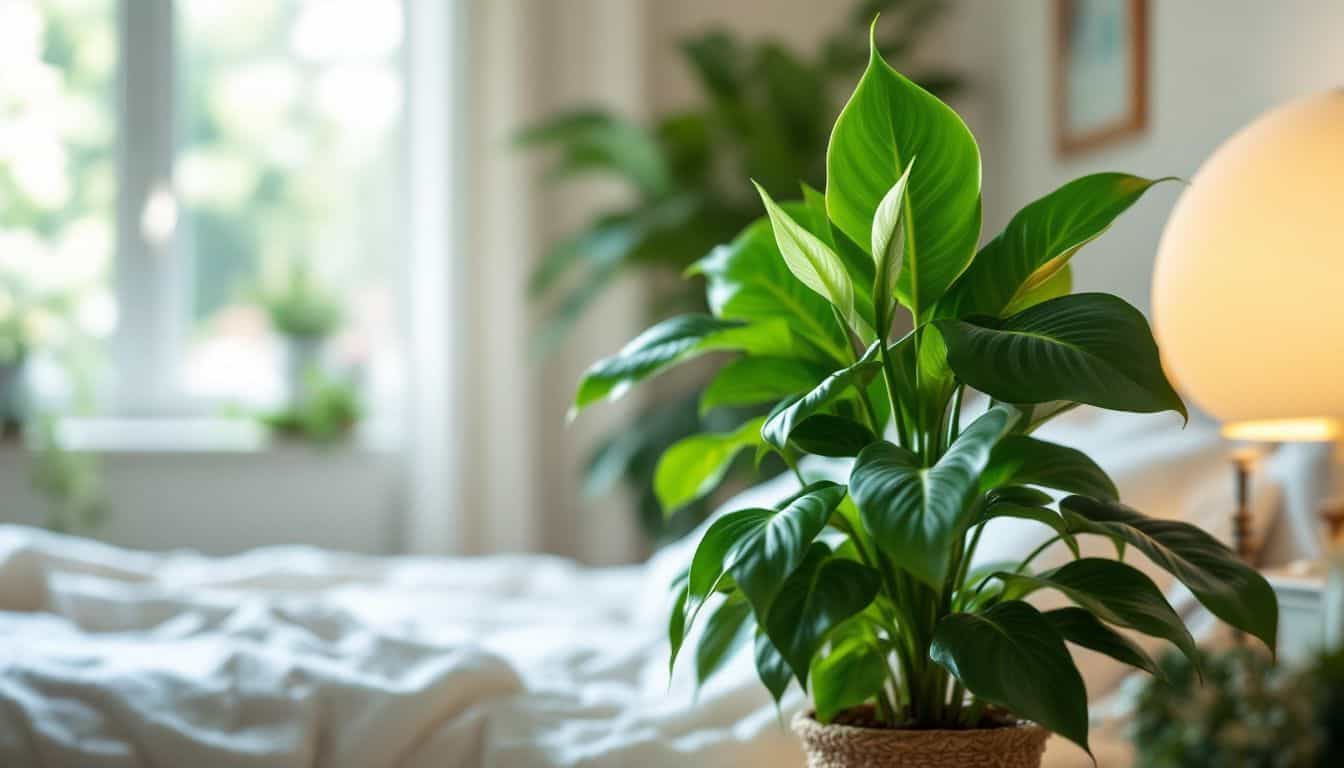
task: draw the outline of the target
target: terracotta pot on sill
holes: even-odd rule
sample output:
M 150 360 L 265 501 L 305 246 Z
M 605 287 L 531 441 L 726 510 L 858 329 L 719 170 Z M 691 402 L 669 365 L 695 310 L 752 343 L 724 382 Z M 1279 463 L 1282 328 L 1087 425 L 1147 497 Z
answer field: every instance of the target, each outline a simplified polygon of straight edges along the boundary
M 1050 731 L 1031 723 L 1020 723 L 992 728 L 957 730 L 907 730 L 838 723 L 824 725 L 816 720 L 812 711 L 804 711 L 795 717 L 791 726 L 801 738 L 810 768 L 1039 768 Z M 847 722 L 865 722 L 862 711 L 852 711 Z

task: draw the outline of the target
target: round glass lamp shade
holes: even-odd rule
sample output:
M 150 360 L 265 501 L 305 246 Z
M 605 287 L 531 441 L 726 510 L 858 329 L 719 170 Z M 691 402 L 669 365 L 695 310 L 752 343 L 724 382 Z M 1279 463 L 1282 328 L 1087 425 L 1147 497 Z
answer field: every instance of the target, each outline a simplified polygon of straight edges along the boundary
M 1344 420 L 1344 89 L 1288 104 L 1263 116 L 1224 143 L 1198 170 L 1176 205 L 1161 240 L 1154 274 L 1153 295 L 1154 328 L 1169 376 L 1194 403 L 1220 421 L 1228 437 L 1258 440 L 1328 440 L 1337 437 Z

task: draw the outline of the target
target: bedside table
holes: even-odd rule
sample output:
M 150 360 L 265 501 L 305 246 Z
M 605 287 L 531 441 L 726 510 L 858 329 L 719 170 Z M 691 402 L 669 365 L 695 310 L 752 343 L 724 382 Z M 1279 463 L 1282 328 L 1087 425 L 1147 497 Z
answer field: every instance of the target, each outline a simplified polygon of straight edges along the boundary
M 1278 597 L 1280 609 L 1278 640 L 1278 658 L 1289 664 L 1304 663 L 1326 646 L 1337 646 L 1344 638 L 1344 584 L 1337 573 L 1331 588 L 1327 589 L 1327 568 L 1325 563 L 1296 563 L 1284 568 L 1268 571 L 1264 574 Z

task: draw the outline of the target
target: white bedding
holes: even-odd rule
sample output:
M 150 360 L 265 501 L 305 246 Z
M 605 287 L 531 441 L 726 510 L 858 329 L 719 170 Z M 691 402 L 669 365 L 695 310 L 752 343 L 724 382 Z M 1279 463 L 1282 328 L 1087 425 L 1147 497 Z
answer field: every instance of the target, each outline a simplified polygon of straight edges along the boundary
M 225 559 L 134 552 L 18 527 L 0 527 L 0 765 L 70 766 L 726 766 L 802 764 L 798 749 L 756 680 L 749 652 L 742 652 L 693 702 L 688 662 L 668 684 L 664 632 L 669 580 L 689 559 L 693 540 L 667 549 L 643 566 L 598 570 L 542 556 L 504 556 L 480 559 L 368 558 L 297 548 L 273 548 Z M 1113 475 L 1128 499 L 1151 514 L 1184 518 L 1219 529 L 1229 506 L 1224 447 L 1207 427 L 1181 430 L 1171 417 L 1120 417 L 1078 414 L 1051 430 L 1052 439 L 1086 447 Z M 1043 537 L 1039 530 L 1007 523 L 986 538 L 985 560 L 1023 553 Z M 1120 676 L 1110 665 L 1088 658 L 1088 688 L 1096 695 L 1112 689 Z M 767 503 L 792 489 L 783 478 L 755 489 L 734 505 Z M 1061 766 L 1081 755 L 1057 744 L 1051 753 Z M 785 699 L 785 720 L 803 700 L 795 688 Z

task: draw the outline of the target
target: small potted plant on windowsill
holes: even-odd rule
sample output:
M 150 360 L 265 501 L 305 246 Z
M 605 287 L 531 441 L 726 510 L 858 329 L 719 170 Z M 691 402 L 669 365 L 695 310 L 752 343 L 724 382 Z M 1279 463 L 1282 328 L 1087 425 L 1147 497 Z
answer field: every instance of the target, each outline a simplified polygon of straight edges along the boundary
M 297 259 L 290 262 L 275 285 L 263 283 L 256 293 L 257 301 L 268 315 L 272 328 L 285 339 L 286 384 L 289 406 L 299 408 L 307 395 L 305 384 L 310 371 L 320 369 L 322 346 L 326 339 L 340 327 L 344 315 L 339 301 L 316 277 L 311 266 L 306 260 Z
M 830 137 L 825 194 L 804 188 L 802 202 L 779 205 L 762 192 L 767 215 L 691 268 L 706 279 L 712 315 L 684 315 L 659 323 L 589 370 L 578 388 L 575 409 L 619 395 L 635 382 L 711 350 L 742 352 L 714 384 L 775 405 L 769 414 L 724 435 L 699 435 L 667 451 L 664 468 L 698 493 L 710 488 L 737 450 L 776 451 L 796 471 L 804 454 L 855 458 L 847 483 L 808 482 L 776 507 L 730 511 L 708 527 L 677 590 L 668 632 L 674 661 L 691 625 L 704 622 L 696 655 L 698 680 L 713 674 L 733 642 L 752 638 L 759 678 L 777 701 L 793 680 L 810 692 L 814 708 L 794 720 L 814 766 L 1037 766 L 1049 731 L 1088 749 L 1088 710 L 1083 681 L 1065 645 L 1072 642 L 1152 672 L 1157 665 L 1116 627 L 1161 637 L 1193 657 L 1192 636 L 1152 579 L 1119 558 L 1080 557 L 1076 538 L 1097 535 L 1139 552 L 1174 575 L 1216 616 L 1273 647 L 1278 606 L 1267 582 L 1208 534 L 1184 523 L 1152 519 L 1121 504 L 1112 480 L 1084 454 L 1031 436 L 1038 425 L 1079 404 L 1131 412 L 1186 411 L 1163 371 L 1144 315 L 1116 296 L 1072 292 L 1068 260 L 1157 182 L 1114 172 L 1083 177 L 1030 204 L 977 253 L 981 221 L 980 159 L 975 139 L 953 110 L 896 72 L 875 52 Z M 1076 558 L 1060 568 L 1034 571 L 1035 553 L 1000 568 L 971 567 L 987 523 L 1005 516 L 1047 525 Z M 1060 593 L 1072 606 L 1043 612 L 1025 599 L 1039 590 Z M 984 412 L 963 419 L 963 393 L 970 388 L 990 396 Z M 899 308 L 907 310 L 915 330 L 896 340 L 891 328 Z M 1067 495 L 1057 503 L 1043 488 Z

